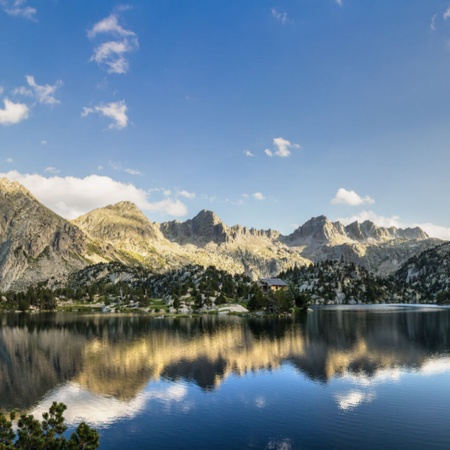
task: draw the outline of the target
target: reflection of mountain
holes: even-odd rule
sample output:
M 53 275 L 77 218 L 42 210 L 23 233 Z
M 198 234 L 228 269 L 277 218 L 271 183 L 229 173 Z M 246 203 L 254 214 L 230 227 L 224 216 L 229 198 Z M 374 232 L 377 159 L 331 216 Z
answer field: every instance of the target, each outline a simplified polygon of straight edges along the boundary
M 249 372 L 276 368 L 287 362 L 314 381 L 326 382 L 334 377 L 348 375 L 369 377 L 401 367 L 427 370 L 431 357 L 447 354 L 450 347 L 450 311 L 418 312 L 398 312 L 391 308 L 389 313 L 377 314 L 375 308 L 372 312 L 362 311 L 316 311 L 299 321 L 272 321 L 211 317 L 194 319 L 152 320 L 142 316 L 69 316 L 53 315 L 4 317 L 0 331 L 0 396 L 3 407 L 29 408 L 49 390 L 69 380 L 95 395 L 107 395 L 126 402 L 132 401 L 150 380 L 164 379 L 193 381 L 205 390 L 213 389 L 231 374 L 242 375 Z

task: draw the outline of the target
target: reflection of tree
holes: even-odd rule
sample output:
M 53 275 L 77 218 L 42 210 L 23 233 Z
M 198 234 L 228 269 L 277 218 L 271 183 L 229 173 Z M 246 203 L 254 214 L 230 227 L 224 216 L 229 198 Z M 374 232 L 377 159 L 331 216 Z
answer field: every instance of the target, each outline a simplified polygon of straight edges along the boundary
M 182 379 L 194 382 L 206 390 L 213 389 L 231 374 L 243 375 L 247 372 L 275 368 L 288 361 L 313 381 L 326 382 L 334 377 L 349 373 L 371 377 L 381 369 L 393 369 L 402 366 L 420 368 L 426 359 L 437 354 L 448 353 L 450 346 L 450 312 L 445 311 L 424 313 L 412 312 L 397 312 L 381 313 L 362 311 L 334 311 L 320 310 L 293 320 L 242 319 L 235 317 L 210 317 L 186 319 L 153 320 L 143 316 L 62 315 L 58 314 L 29 316 L 15 315 L 1 317 L 0 340 L 0 397 L 4 408 L 26 408 L 33 404 L 49 390 L 68 380 L 73 380 L 96 394 L 110 395 L 125 400 L 133 398 L 149 381 L 163 378 L 175 380 Z

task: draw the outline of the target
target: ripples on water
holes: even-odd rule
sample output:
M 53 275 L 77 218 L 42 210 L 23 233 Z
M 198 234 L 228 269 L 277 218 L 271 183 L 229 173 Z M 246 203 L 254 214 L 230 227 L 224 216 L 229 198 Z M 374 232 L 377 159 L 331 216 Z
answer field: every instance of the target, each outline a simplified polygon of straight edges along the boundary
M 306 448 L 450 448 L 450 422 L 448 411 L 450 396 L 450 313 L 449 309 L 389 306 L 348 308 L 321 308 L 292 320 L 243 319 L 235 317 L 154 320 L 141 316 L 48 314 L 36 315 L 6 315 L 1 317 L 0 340 L 0 402 L 4 409 L 18 408 L 39 416 L 55 400 L 67 403 L 66 419 L 71 426 L 84 419 L 100 430 L 102 448 L 264 448 L 283 449 Z

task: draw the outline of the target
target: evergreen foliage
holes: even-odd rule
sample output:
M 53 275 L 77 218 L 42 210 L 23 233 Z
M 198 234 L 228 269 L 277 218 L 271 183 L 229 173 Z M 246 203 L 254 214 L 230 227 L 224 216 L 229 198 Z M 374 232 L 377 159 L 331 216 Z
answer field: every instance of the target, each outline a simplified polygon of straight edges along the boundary
M 16 417 L 15 412 L 9 413 L 9 418 L 4 413 L 0 413 L 0 449 L 5 450 L 19 449 L 40 450 L 93 450 L 98 448 L 99 444 L 99 434 L 83 421 L 68 440 L 63 434 L 67 428 L 64 422 L 63 413 L 67 407 L 62 403 L 53 402 L 48 412 L 43 413 L 43 419 L 41 422 L 32 415 L 21 414 L 17 422 L 17 430 L 14 432 L 13 423 Z

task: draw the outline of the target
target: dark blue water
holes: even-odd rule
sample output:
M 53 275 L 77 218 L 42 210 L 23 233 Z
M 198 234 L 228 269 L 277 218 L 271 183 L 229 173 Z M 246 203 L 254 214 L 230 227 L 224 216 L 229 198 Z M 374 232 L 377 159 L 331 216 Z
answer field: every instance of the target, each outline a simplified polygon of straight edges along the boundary
M 65 416 L 72 428 L 85 419 L 101 433 L 101 448 L 208 449 L 254 448 L 259 449 L 409 449 L 450 448 L 450 310 L 436 308 L 389 307 L 378 306 L 361 308 L 322 308 L 294 319 L 274 320 L 217 317 L 157 320 L 142 316 L 64 315 L 2 316 L 0 332 L 0 401 L 3 408 L 19 408 L 39 416 L 55 400 L 64 402 L 68 407 Z

